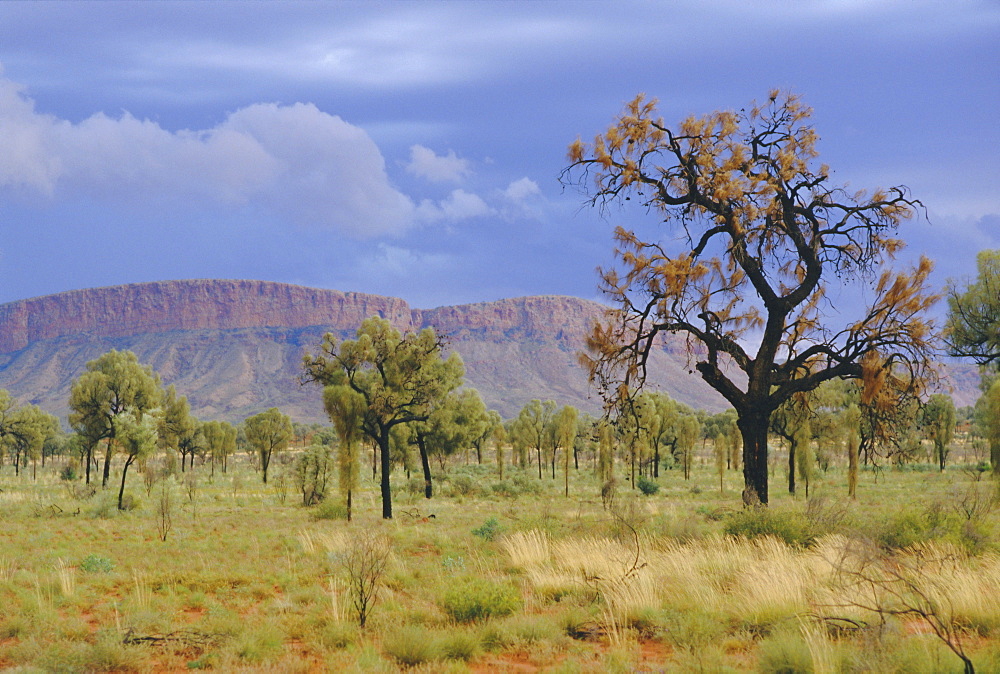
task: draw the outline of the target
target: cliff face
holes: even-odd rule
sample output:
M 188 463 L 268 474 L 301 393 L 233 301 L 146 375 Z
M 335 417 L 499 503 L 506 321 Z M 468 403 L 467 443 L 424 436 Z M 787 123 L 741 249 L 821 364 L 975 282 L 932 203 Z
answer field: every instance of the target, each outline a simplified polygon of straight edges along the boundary
M 112 348 L 132 350 L 189 400 L 196 416 L 238 421 L 262 409 L 276 405 L 300 421 L 325 421 L 318 389 L 298 384 L 302 355 L 318 346 L 324 332 L 333 331 L 342 338 L 351 337 L 363 320 L 372 314 L 385 317 L 401 330 L 434 327 L 462 357 L 466 366 L 466 382 L 479 390 L 487 404 L 509 418 L 532 398 L 549 399 L 595 413 L 601 408 L 575 358 L 591 325 L 604 312 L 600 304 L 570 297 L 529 297 L 425 310 L 413 309 L 400 299 L 266 282 L 197 280 L 149 283 L 76 291 L 0 305 L 0 386 L 65 418 L 71 382 L 82 372 L 87 362 Z M 652 379 L 679 401 L 714 410 L 724 407 L 722 399 L 688 371 L 681 349 L 667 347 L 652 356 Z
M 20 350 L 34 342 L 75 335 L 115 338 L 180 330 L 224 330 L 264 327 L 298 327 L 315 325 L 356 326 L 367 316 L 378 314 L 402 329 L 411 327 L 411 311 L 406 302 L 401 299 L 258 281 L 193 280 L 144 283 L 67 292 L 0 305 L 0 354 Z

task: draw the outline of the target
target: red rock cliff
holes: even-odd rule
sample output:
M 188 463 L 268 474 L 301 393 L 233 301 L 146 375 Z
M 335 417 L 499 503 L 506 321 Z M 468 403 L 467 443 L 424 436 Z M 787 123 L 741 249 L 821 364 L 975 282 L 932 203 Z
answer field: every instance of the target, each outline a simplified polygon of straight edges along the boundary
M 17 351 L 36 341 L 81 334 L 99 337 L 120 337 L 181 330 L 324 326 L 334 329 L 353 330 L 368 316 L 378 313 L 403 330 L 412 327 L 410 306 L 401 299 L 259 281 L 192 280 L 144 283 L 67 292 L 0 305 L 0 354 Z

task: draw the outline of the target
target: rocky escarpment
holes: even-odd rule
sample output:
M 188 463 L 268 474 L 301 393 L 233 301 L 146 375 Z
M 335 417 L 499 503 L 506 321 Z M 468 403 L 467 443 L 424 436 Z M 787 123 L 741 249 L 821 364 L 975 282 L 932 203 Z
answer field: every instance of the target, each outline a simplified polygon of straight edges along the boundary
M 480 391 L 488 405 L 509 418 L 532 398 L 550 399 L 596 413 L 601 408 L 576 360 L 590 326 L 603 313 L 602 305 L 577 298 L 550 296 L 528 297 L 432 309 L 414 309 L 401 299 L 267 282 L 195 280 L 136 284 L 69 292 L 0 305 L 0 387 L 65 417 L 70 386 L 89 360 L 112 348 L 132 350 L 190 400 L 194 413 L 204 418 L 221 418 L 237 421 L 265 407 L 278 406 L 302 421 L 323 421 L 319 392 L 298 382 L 302 354 L 315 348 L 326 331 L 345 337 L 351 336 L 366 316 L 384 316 L 401 330 L 434 327 L 465 360 L 467 383 Z M 689 374 L 681 349 L 666 347 L 652 357 L 653 380 L 676 398 L 697 407 L 720 409 L 724 402 L 699 379 Z
M 20 350 L 37 341 L 83 335 L 99 338 L 114 338 L 182 330 L 226 330 L 266 327 L 296 327 L 323 325 L 339 328 L 358 325 L 368 315 L 381 315 L 402 329 L 411 328 L 411 310 L 404 300 L 360 293 L 350 293 L 272 282 L 233 280 L 190 280 L 146 283 L 73 291 L 0 305 L 0 354 Z

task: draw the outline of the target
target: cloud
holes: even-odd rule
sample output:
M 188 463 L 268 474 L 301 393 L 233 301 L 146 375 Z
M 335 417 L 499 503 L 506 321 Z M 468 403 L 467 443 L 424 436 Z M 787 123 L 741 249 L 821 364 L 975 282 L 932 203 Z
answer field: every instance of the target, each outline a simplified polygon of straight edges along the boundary
M 449 266 L 451 260 L 448 255 L 440 253 L 427 253 L 387 244 L 378 244 L 376 250 L 370 255 L 364 257 L 358 262 L 363 277 L 373 274 L 377 276 L 392 276 L 400 278 L 409 278 L 415 276 L 422 276 L 433 271 L 439 271 Z
M 211 130 L 171 132 L 148 120 L 139 120 L 127 113 L 116 119 L 99 112 L 77 124 L 38 113 L 19 85 L 0 78 L 0 189 L 31 190 L 56 200 L 75 197 L 96 198 L 112 204 L 146 207 L 160 212 L 193 207 L 230 209 L 236 206 L 268 211 L 272 218 L 332 229 L 357 237 L 399 233 L 412 224 L 415 210 L 412 201 L 390 184 L 381 152 L 365 131 L 310 104 L 256 104 L 237 110 Z
M 423 200 L 417 210 L 419 218 L 426 222 L 434 222 L 443 220 L 451 222 L 490 215 L 494 213 L 493 209 L 479 196 L 457 188 L 445 199 L 435 203 L 428 199 Z
M 410 147 L 410 161 L 406 168 L 409 173 L 432 182 L 459 182 L 471 173 L 468 161 L 458 157 L 453 150 L 449 150 L 448 155 L 440 156 L 430 149 L 417 144 Z
M 542 193 L 537 183 L 526 176 L 510 183 L 508 187 L 504 190 L 504 196 L 511 201 L 518 203 L 522 202 L 533 196 L 538 196 Z

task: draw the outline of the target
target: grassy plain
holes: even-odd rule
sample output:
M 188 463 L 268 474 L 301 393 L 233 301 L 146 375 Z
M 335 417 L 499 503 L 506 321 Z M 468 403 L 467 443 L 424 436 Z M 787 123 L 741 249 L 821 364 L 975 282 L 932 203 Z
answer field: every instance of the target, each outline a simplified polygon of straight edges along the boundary
M 661 472 L 659 493 L 645 496 L 621 483 L 612 509 L 604 508 L 589 464 L 570 476 L 570 497 L 562 496 L 563 481 L 509 468 L 502 483 L 493 465 L 456 464 L 439 476 L 435 498 L 423 499 L 422 484 L 397 476 L 395 520 L 381 521 L 375 483 L 364 477 L 352 524 L 338 518 L 335 493 L 320 507 L 302 508 L 291 485 L 264 487 L 249 465 L 236 461 L 227 475 L 197 466 L 197 480 L 168 478 L 146 490 L 139 472 L 129 478 L 136 509 L 117 512 L 115 488 L 82 497 L 79 482 L 61 482 L 58 459 L 31 479 L 29 470 L 16 479 L 10 466 L 0 469 L 0 668 L 18 671 L 218 671 L 637 672 L 669 671 L 862 672 L 962 671 L 961 652 L 981 672 L 1000 671 L 1000 543 L 994 483 L 967 464 L 941 472 L 927 465 L 862 472 L 856 501 L 846 499 L 846 474 L 837 466 L 815 477 L 809 499 L 787 495 L 780 466 L 771 478 L 772 506 L 763 514 L 739 509 L 740 473 L 726 472 L 722 490 L 707 455 L 686 482 L 678 470 Z M 385 542 L 390 553 L 366 627 L 359 628 L 345 562 L 363 541 Z M 167 494 L 172 527 L 161 540 L 163 494 Z

